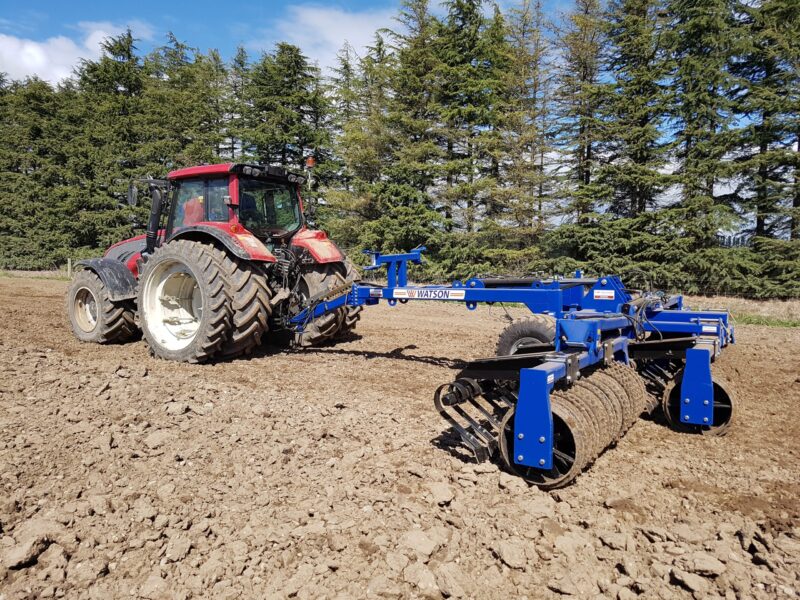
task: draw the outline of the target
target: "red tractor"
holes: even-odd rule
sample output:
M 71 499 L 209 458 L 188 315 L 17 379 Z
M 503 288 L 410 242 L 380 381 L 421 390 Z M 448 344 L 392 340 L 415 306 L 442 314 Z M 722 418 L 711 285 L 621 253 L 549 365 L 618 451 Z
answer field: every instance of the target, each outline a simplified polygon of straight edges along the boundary
M 201 362 L 214 357 L 235 357 L 257 347 L 268 330 L 296 332 L 289 320 L 307 306 L 347 292 L 358 278 L 354 267 L 324 232 L 307 228 L 300 191 L 304 177 L 273 166 L 229 163 L 186 168 L 169 173 L 167 180 L 147 180 L 153 199 L 147 233 L 110 246 L 103 257 L 83 261 L 67 293 L 66 308 L 73 331 L 80 340 L 99 343 L 124 342 L 135 336 L 140 328 L 153 354 L 172 361 Z M 354 328 L 362 307 L 343 307 L 307 323 L 292 341 L 305 347 L 332 339 Z M 136 187 L 130 187 L 129 203 L 136 204 Z

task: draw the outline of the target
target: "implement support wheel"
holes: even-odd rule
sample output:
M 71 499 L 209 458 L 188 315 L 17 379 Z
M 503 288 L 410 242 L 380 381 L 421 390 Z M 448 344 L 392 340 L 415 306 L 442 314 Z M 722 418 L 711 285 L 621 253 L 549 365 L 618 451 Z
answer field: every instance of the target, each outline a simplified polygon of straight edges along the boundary
M 713 391 L 713 425 L 695 425 L 683 423 L 680 418 L 681 405 L 680 382 L 684 376 L 682 370 L 665 388 L 662 398 L 662 409 L 665 417 L 670 426 L 679 431 L 717 436 L 725 435 L 729 430 L 735 415 L 735 399 L 730 386 L 724 379 L 716 375 L 712 375 Z

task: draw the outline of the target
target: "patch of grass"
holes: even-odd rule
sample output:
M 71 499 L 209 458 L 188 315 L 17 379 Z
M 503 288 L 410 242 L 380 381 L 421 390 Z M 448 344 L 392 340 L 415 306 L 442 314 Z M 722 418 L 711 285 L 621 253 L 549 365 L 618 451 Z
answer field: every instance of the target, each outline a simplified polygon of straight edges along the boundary
M 4 277 L 24 279 L 47 279 L 68 281 L 70 279 L 67 275 L 66 271 L 18 271 L 0 270 L 0 277 Z
M 800 327 L 800 319 L 786 319 L 762 315 L 750 314 L 740 314 L 734 316 L 736 324 L 757 325 L 776 327 L 782 327 L 791 328 Z

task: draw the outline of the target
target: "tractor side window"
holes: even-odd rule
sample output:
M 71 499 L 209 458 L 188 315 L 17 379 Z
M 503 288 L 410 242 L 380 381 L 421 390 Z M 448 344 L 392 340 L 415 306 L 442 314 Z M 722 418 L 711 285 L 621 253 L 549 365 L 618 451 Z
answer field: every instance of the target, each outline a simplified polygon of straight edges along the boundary
M 185 180 L 180 183 L 178 191 L 174 215 L 173 228 L 176 229 L 182 227 L 191 225 L 205 220 L 204 200 L 205 184 L 204 180 Z
M 224 199 L 228 194 L 228 181 L 226 177 L 225 179 L 213 179 L 208 181 L 208 221 L 218 221 L 223 222 L 228 221 L 229 215 L 228 207 L 225 203 Z
M 295 191 L 285 187 L 281 187 L 273 191 L 271 195 L 271 202 L 274 213 L 275 223 L 281 228 L 289 231 L 295 229 L 299 224 L 299 220 L 296 211 L 297 204 Z

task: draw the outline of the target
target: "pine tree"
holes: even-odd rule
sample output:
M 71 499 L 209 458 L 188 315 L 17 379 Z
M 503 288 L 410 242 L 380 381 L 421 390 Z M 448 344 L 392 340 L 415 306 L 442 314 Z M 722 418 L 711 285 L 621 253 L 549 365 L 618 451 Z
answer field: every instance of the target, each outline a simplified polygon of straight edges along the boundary
M 725 67 L 731 56 L 731 47 L 735 36 L 726 0 L 671 0 L 668 7 L 671 17 L 669 25 L 672 40 L 671 47 L 675 65 L 672 75 L 673 96 L 671 113 L 677 124 L 675 144 L 680 165 L 678 174 L 682 187 L 682 206 L 689 210 L 687 226 L 706 243 L 712 243 L 719 226 L 719 211 L 715 209 L 715 187 L 724 172 L 723 159 L 729 149 L 728 129 L 731 119 L 731 107 L 728 99 L 733 80 Z
M 735 178 L 739 183 L 729 196 L 755 214 L 755 235 L 775 237 L 791 229 L 791 219 L 786 219 L 786 211 L 792 204 L 792 168 L 796 155 L 791 146 L 797 141 L 792 127 L 797 125 L 797 96 L 791 92 L 798 86 L 798 36 L 800 32 L 800 13 L 783 0 L 767 0 L 756 5 L 742 3 L 737 6 L 737 24 L 743 34 L 738 36 L 737 55 L 731 66 L 732 74 L 738 77 L 738 85 L 733 91 L 734 107 L 742 124 L 735 134 Z
M 552 191 L 552 177 L 548 171 L 550 167 L 548 158 L 552 152 L 552 96 L 553 92 L 552 59 L 552 45 L 547 35 L 548 24 L 543 16 L 541 0 L 522 0 L 521 4 L 510 11 L 509 32 L 512 49 L 512 62 L 510 67 L 512 104 L 505 129 L 507 141 L 507 192 L 511 218 L 520 226 L 528 230 L 534 239 L 538 238 L 546 227 Z
M 390 32 L 394 48 L 395 60 L 389 76 L 389 83 L 393 93 L 391 102 L 387 103 L 387 117 L 395 140 L 394 161 L 390 168 L 389 177 L 394 181 L 408 185 L 422 194 L 429 194 L 438 174 L 438 165 L 441 155 L 437 142 L 437 131 L 440 121 L 440 108 L 437 102 L 437 73 L 442 66 L 436 52 L 438 21 L 430 14 L 429 0 L 407 0 L 402 3 L 398 17 L 399 31 Z
M 247 154 L 247 150 L 243 146 L 242 137 L 246 127 L 246 116 L 249 110 L 247 102 L 247 91 L 249 83 L 250 73 L 249 59 L 247 53 L 243 47 L 239 47 L 228 69 L 228 82 L 229 90 L 225 107 L 227 125 L 226 129 L 228 149 L 227 153 L 232 161 L 243 154 Z
M 558 83 L 559 127 L 559 141 L 566 159 L 566 199 L 563 212 L 574 216 L 578 222 L 585 222 L 595 211 L 598 198 L 608 193 L 598 186 L 595 177 L 600 143 L 605 138 L 600 119 L 601 91 L 600 79 L 601 71 L 601 46 L 603 42 L 604 22 L 599 0 L 576 0 L 575 8 L 567 15 L 566 22 L 558 32 L 558 43 L 561 55 Z
M 131 32 L 104 40 L 102 45 L 103 55 L 96 61 L 82 61 L 65 100 L 65 121 L 72 129 L 64 145 L 65 159 L 69 162 L 72 187 L 69 191 L 71 218 L 68 225 L 76 236 L 76 246 L 104 247 L 131 234 L 131 210 L 118 206 L 126 193 L 128 182 L 133 176 L 146 174 L 152 164 L 140 155 L 144 138 L 142 127 L 144 106 L 143 101 L 147 78 Z
M 274 54 L 265 54 L 252 68 L 249 84 L 247 88 L 248 122 L 243 137 L 246 145 L 252 148 L 255 159 L 261 162 L 303 168 L 305 155 L 319 151 L 327 144 L 327 133 L 321 124 L 326 116 L 327 107 L 325 97 L 321 92 L 319 69 L 311 65 L 297 46 L 282 42 L 277 44 Z
M 669 63 L 664 41 L 663 0 L 614 0 L 609 7 L 607 69 L 613 80 L 603 109 L 606 135 L 606 163 L 598 174 L 598 179 L 614 190 L 610 209 L 617 215 L 635 216 L 655 207 L 656 198 L 669 186 L 671 178 L 664 173 L 667 162 L 667 137 L 664 132 L 669 99 L 666 81 L 669 70 Z

